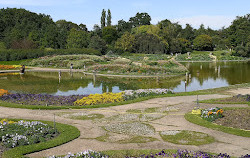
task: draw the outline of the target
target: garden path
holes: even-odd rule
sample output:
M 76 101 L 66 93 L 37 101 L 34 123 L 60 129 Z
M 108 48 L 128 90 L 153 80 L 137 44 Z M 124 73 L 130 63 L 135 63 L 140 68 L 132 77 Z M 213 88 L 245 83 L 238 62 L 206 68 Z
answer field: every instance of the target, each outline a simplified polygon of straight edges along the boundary
M 45 157 L 51 155 L 61 155 L 66 154 L 69 152 L 74 153 L 90 149 L 97 151 L 108 150 L 133 149 L 179 149 L 198 150 L 216 153 L 227 153 L 234 156 L 240 156 L 250 153 L 250 138 L 242 137 L 221 132 L 193 124 L 185 120 L 184 114 L 191 111 L 196 105 L 197 96 L 179 96 L 175 97 L 171 97 L 151 99 L 143 102 L 111 107 L 95 109 L 65 110 L 34 110 L 0 107 L 0 118 L 20 118 L 25 119 L 46 120 L 53 121 L 54 114 L 65 112 L 85 113 L 90 114 L 96 113 L 103 114 L 105 118 L 117 115 L 127 114 L 127 110 L 136 109 L 140 109 L 142 110 L 148 108 L 161 107 L 174 109 L 167 114 L 159 113 L 154 113 L 164 116 L 158 119 L 145 122 L 155 128 L 155 135 L 151 136 L 159 139 L 156 141 L 145 143 L 134 143 L 124 144 L 116 143 L 111 141 L 107 142 L 102 142 L 94 139 L 107 133 L 102 127 L 109 123 L 109 121 L 91 120 L 75 120 L 59 116 L 55 117 L 57 122 L 68 124 L 76 126 L 81 132 L 80 137 L 66 144 L 39 152 L 29 154 L 30 157 Z M 159 135 L 159 131 L 163 131 L 166 130 L 186 130 L 202 132 L 214 137 L 217 141 L 213 143 L 199 146 L 189 145 L 179 145 L 163 141 Z M 214 95 L 200 95 L 199 100 L 207 99 L 229 97 L 226 95 L 212 94 Z M 126 137 L 126 135 L 120 135 L 112 133 L 109 133 L 113 139 L 120 139 L 116 137 Z M 248 105 L 221 105 L 219 107 L 245 107 Z M 217 105 L 200 104 L 201 108 L 213 107 Z M 249 89 L 238 89 L 238 91 L 234 90 L 234 93 L 239 93 Z M 118 123 L 119 121 L 114 122 Z

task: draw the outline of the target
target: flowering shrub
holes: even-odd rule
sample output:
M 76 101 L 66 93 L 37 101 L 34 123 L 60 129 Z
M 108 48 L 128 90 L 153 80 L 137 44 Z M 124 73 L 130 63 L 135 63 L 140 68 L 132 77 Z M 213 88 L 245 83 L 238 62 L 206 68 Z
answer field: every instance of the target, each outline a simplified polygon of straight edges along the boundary
M 0 65 L 0 70 L 5 70 L 16 69 L 22 67 L 19 65 Z
M 8 91 L 3 89 L 0 89 L 0 96 L 3 96 L 4 94 L 8 94 Z
M 54 129 L 46 124 L 36 121 L 29 122 L 31 121 L 25 121 L 21 120 L 17 122 L 11 121 L 9 121 L 5 119 L 3 119 L 0 123 L 0 142 L 1 142 L 8 148 L 13 148 L 19 146 L 34 144 L 46 141 L 58 135 L 58 132 Z
M 215 119 L 222 118 L 223 116 L 223 109 L 217 107 L 215 108 L 211 108 L 202 110 L 201 115 L 202 118 L 206 120 L 211 122 L 217 120 Z
M 56 96 L 45 94 L 22 94 L 18 93 L 16 94 L 12 94 L 1 96 L 1 90 L 0 93 L 0 99 L 4 101 L 16 103 L 20 104 L 37 105 L 73 105 L 73 103 L 78 99 L 82 99 L 80 98 L 85 97 L 88 95 L 80 95 L 62 96 Z
M 91 94 L 87 97 L 83 97 L 83 98 L 74 102 L 75 105 L 81 105 L 79 106 L 86 105 L 91 105 L 100 104 L 111 103 L 124 101 L 123 94 L 123 92 L 119 92 L 121 93 L 111 93 L 95 94 Z
M 109 157 L 105 155 L 98 152 L 97 152 L 90 150 L 85 150 L 87 151 L 80 152 L 76 154 L 69 153 L 66 155 L 62 157 L 58 156 L 53 156 L 55 155 L 47 157 L 48 158 L 107 158 Z
M 124 93 L 124 99 L 127 100 L 135 99 L 141 97 L 151 96 L 154 95 L 169 94 L 170 92 L 170 94 L 173 92 L 168 89 L 139 89 L 137 90 L 125 90 Z

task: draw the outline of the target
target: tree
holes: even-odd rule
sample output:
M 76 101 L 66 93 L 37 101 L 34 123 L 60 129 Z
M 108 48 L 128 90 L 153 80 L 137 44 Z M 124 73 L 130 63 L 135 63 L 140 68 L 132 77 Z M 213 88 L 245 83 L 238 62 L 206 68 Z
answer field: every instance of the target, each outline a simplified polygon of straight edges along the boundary
M 132 27 L 135 27 L 143 25 L 150 25 L 151 17 L 147 14 L 149 13 L 140 13 L 138 12 L 135 17 L 131 17 L 129 20 L 130 24 L 131 22 Z
M 101 21 L 101 28 L 104 28 L 106 25 L 106 12 L 103 8 L 102 12 Z
M 99 50 L 102 54 L 105 54 L 106 48 L 107 50 L 106 43 L 106 42 L 98 36 L 92 36 L 90 40 L 89 46 L 87 47 Z
M 158 36 L 160 32 L 160 28 L 155 25 L 141 25 L 143 26 L 139 26 L 137 27 L 132 29 L 132 33 L 137 34 L 145 34 L 145 33 L 149 34 L 153 34 Z
M 111 26 L 111 20 L 112 16 L 111 18 L 111 13 L 110 9 L 108 9 L 107 22 L 107 26 Z
M 135 36 L 133 35 L 128 32 L 127 32 L 120 37 L 122 38 L 120 38 L 116 41 L 115 46 L 116 49 L 120 49 L 124 51 L 124 52 L 129 51 L 127 52 L 131 52 L 133 51 L 133 47 L 135 42 Z
M 124 33 L 125 32 L 130 32 L 132 27 L 132 25 L 130 23 L 123 20 L 119 20 L 117 26 L 116 25 L 117 29 L 118 35 L 120 38 Z
M 104 27 L 102 30 L 102 37 L 105 41 L 107 44 L 111 44 L 113 41 L 117 40 L 118 36 L 117 37 L 117 32 L 115 28 L 116 27 L 109 26 L 108 27 Z
M 228 31 L 229 37 L 232 42 L 234 46 L 240 46 L 238 45 L 245 46 L 246 46 L 248 39 L 248 38 L 250 35 L 250 14 L 248 14 L 246 15 L 241 17 L 237 17 L 236 20 L 234 20 L 232 24 L 228 29 Z
M 70 31 L 69 35 L 67 39 L 67 48 L 87 48 L 89 43 L 89 36 L 87 32 L 81 30 L 77 30 L 74 28 L 73 27 Z
M 169 51 L 168 50 L 169 47 L 167 42 L 161 39 L 157 36 L 152 34 L 139 34 L 135 36 L 135 42 L 134 47 L 135 53 L 155 54 L 165 54 Z
M 195 39 L 194 30 L 190 24 L 186 24 L 185 30 L 184 28 L 182 31 L 182 36 L 185 40 L 186 39 L 190 41 L 193 41 L 194 37 Z
M 180 38 L 175 38 L 177 39 L 173 39 L 171 42 L 173 43 L 171 43 L 170 52 L 175 53 L 185 53 L 189 51 L 191 51 L 191 45 L 190 41 L 186 40 L 188 39 Z
M 212 38 L 210 36 L 206 35 L 200 35 L 198 36 L 194 39 L 193 44 L 195 50 L 204 51 L 212 51 L 213 49 L 213 45 Z

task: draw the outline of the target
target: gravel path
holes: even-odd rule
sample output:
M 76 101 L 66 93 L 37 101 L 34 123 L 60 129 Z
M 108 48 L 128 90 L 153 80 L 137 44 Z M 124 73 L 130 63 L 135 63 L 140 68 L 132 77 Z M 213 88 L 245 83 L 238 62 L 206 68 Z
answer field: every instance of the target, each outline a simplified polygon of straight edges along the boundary
M 74 153 L 85 150 L 90 149 L 98 151 L 107 150 L 132 149 L 178 149 L 199 150 L 216 153 L 227 153 L 234 156 L 240 156 L 250 153 L 250 138 L 247 138 L 233 135 L 210 129 L 193 124 L 185 120 L 184 114 L 191 111 L 195 107 L 197 96 L 180 96 L 176 97 L 158 98 L 136 103 L 105 108 L 93 109 L 67 110 L 34 110 L 0 107 L 0 118 L 20 118 L 27 119 L 48 120 L 52 121 L 54 113 L 58 114 L 64 112 L 86 113 L 91 114 L 96 113 L 103 114 L 105 118 L 98 120 L 73 120 L 62 116 L 64 115 L 59 115 L 55 118 L 57 122 L 68 124 L 76 126 L 81 132 L 81 136 L 78 138 L 70 142 L 63 145 L 39 152 L 30 154 L 27 156 L 34 157 L 45 157 L 51 155 L 61 155 L 66 154 L 69 152 Z M 103 127 L 106 126 L 112 130 L 114 124 L 117 124 L 122 127 L 126 127 L 124 125 L 120 124 L 122 120 L 116 119 L 108 119 L 118 115 L 123 115 L 128 114 L 126 110 L 137 109 L 144 110 L 147 108 L 151 108 L 156 107 L 164 109 L 170 108 L 179 109 L 166 114 L 162 113 L 155 113 L 163 116 L 156 119 L 140 123 L 145 123 L 156 130 L 154 132 L 150 131 L 149 135 L 159 140 L 146 143 L 136 143 L 122 144 L 114 142 L 102 142 L 95 139 L 95 138 L 106 135 L 107 133 L 115 138 L 119 134 L 106 131 Z M 186 145 L 180 145 L 164 142 L 159 135 L 159 132 L 169 130 L 186 130 L 202 132 L 214 137 L 217 141 L 214 143 L 200 146 Z M 214 95 L 200 95 L 199 98 L 201 100 L 205 99 L 229 97 L 225 95 L 212 94 Z M 220 105 L 220 107 L 245 107 L 248 105 L 234 105 Z M 217 105 L 200 104 L 201 108 L 205 108 L 217 106 Z M 126 115 L 132 119 L 136 119 L 135 115 Z M 133 130 L 137 123 L 132 123 Z M 147 129 L 146 125 L 141 127 Z M 138 120 L 139 123 L 142 120 Z

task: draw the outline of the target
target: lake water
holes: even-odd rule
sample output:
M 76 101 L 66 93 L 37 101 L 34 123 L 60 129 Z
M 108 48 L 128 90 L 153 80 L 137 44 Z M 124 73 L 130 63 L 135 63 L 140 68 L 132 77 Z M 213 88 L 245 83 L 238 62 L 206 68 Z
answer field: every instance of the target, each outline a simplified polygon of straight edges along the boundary
M 208 63 L 202 62 L 204 63 L 182 63 L 190 70 L 190 76 L 183 75 L 174 77 L 162 78 L 133 78 L 101 77 L 97 76 L 95 77 L 91 75 L 86 76 L 82 73 L 62 73 L 60 81 L 58 72 L 27 72 L 23 75 L 18 74 L 0 74 L 0 89 L 6 89 L 12 92 L 33 93 L 43 93 L 57 95 L 66 95 L 89 94 L 109 92 L 119 92 L 124 90 L 133 89 L 163 88 L 172 89 L 175 92 L 180 92 L 191 91 L 222 87 L 237 84 L 246 83 L 250 82 L 250 62 L 214 62 Z

